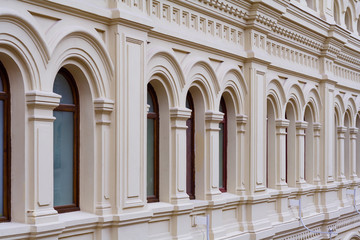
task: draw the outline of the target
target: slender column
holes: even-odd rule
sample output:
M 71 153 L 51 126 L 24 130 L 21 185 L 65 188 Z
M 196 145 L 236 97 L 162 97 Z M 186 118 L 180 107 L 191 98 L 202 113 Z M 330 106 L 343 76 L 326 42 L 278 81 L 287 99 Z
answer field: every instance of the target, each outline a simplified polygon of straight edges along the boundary
M 350 178 L 351 180 L 355 180 L 357 178 L 356 169 L 356 142 L 358 130 L 358 128 L 350 128 Z
M 109 192 L 110 178 L 109 180 L 110 172 L 110 158 L 109 154 L 110 150 L 110 122 L 111 124 L 110 115 L 113 110 L 114 106 L 114 102 L 108 99 L 96 99 L 94 102 L 95 113 L 96 119 L 96 142 L 97 140 L 96 149 L 96 180 L 96 184 L 97 189 L 96 196 L 96 213 L 99 215 L 111 214 L 111 209 Z
M 296 184 L 298 187 L 302 187 L 306 182 L 304 178 L 304 158 L 305 148 L 304 150 L 305 131 L 307 127 L 307 122 L 303 121 L 297 121 L 296 124 L 296 162 L 297 160 L 296 167 L 297 165 L 296 174 Z
M 276 125 L 276 164 L 275 162 L 276 168 L 276 188 L 278 189 L 282 189 L 287 187 L 286 178 L 286 138 L 287 132 L 286 134 L 286 129 L 289 125 L 290 120 L 284 119 L 278 119 L 275 121 Z
M 344 162 L 344 150 L 345 134 L 347 130 L 347 128 L 343 126 L 338 126 L 337 129 L 338 133 L 337 146 L 338 151 L 337 152 L 338 156 L 337 157 L 338 161 L 337 162 L 338 166 L 337 167 L 338 172 L 337 173 L 338 178 L 337 176 L 338 181 L 345 181 L 346 177 L 345 179 Z
M 186 190 L 186 131 L 187 127 L 186 125 L 186 121 L 191 115 L 191 110 L 184 108 L 170 108 L 171 126 L 171 152 L 172 156 L 170 165 L 172 165 L 170 168 L 172 172 L 171 177 L 171 203 L 176 204 L 185 201 L 189 199 Z
M 321 184 L 321 180 L 320 175 L 321 175 L 320 171 L 321 167 L 320 162 L 320 136 L 321 124 L 319 123 L 313 123 L 314 143 L 313 159 L 314 167 L 314 179 L 313 181 L 315 185 L 317 185 Z
M 219 129 L 220 131 L 219 125 L 220 121 L 222 121 L 224 114 L 220 112 L 215 112 L 209 111 L 205 113 L 206 135 L 206 154 L 205 158 L 206 170 L 205 174 L 206 178 L 206 199 L 211 200 L 215 198 L 220 195 L 219 184 Z
M 237 163 L 236 171 L 236 175 L 237 183 L 236 190 L 237 194 L 243 195 L 246 194 L 245 189 L 246 191 L 245 180 L 245 159 L 247 159 L 247 155 L 245 155 L 249 152 L 245 150 L 245 144 L 246 146 L 245 137 L 245 128 L 247 121 L 248 117 L 245 115 L 240 115 L 236 117 L 237 125 L 237 154 L 236 165 Z
M 54 93 L 38 91 L 31 91 L 26 94 L 26 99 L 28 108 L 29 122 L 28 129 L 29 133 L 27 153 L 28 161 L 28 176 L 27 180 L 29 189 L 33 189 L 27 195 L 28 202 L 27 207 L 27 223 L 34 224 L 49 223 L 58 219 L 57 212 L 53 207 L 53 126 L 53 122 L 55 119 L 53 116 L 53 109 L 60 104 L 60 96 Z

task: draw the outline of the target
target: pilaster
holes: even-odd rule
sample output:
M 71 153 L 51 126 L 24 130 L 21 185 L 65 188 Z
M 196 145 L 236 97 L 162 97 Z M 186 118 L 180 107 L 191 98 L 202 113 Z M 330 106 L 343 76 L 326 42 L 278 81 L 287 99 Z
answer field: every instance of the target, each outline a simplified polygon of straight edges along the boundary
M 206 178 L 205 182 L 206 196 L 205 196 L 207 200 L 214 200 L 219 197 L 221 193 L 219 189 L 219 132 L 220 130 L 219 125 L 220 121 L 222 121 L 224 114 L 220 112 L 207 111 L 205 114 L 206 142 L 206 154 L 205 158 L 206 170 L 205 174 Z
M 275 163 L 276 167 L 276 188 L 280 190 L 287 188 L 286 177 L 286 137 L 287 133 L 286 130 L 289 125 L 290 121 L 286 119 L 278 119 L 274 122 L 276 122 L 276 160 L 277 162 Z
M 28 180 L 27 178 L 28 189 L 33 189 L 28 194 L 27 222 L 31 224 L 38 224 L 58 221 L 57 211 L 54 210 L 53 205 L 53 127 L 53 123 L 55 119 L 53 116 L 53 109 L 59 105 L 60 100 L 60 96 L 51 92 L 35 91 L 26 93 L 26 98 L 28 113 L 28 129 L 29 133 L 27 154 L 28 158 Z
M 350 128 L 350 156 L 349 154 L 350 160 L 350 173 L 349 171 L 350 179 L 353 180 L 353 181 L 357 179 L 356 166 L 356 142 L 357 138 L 358 128 Z
M 186 131 L 187 127 L 186 125 L 186 121 L 191 115 L 191 110 L 184 108 L 170 108 L 171 128 L 171 155 L 172 153 L 171 163 L 172 167 L 171 168 L 171 202 L 174 204 L 178 204 L 188 200 L 189 198 L 186 192 Z
M 345 134 L 347 130 L 347 127 L 342 126 L 338 126 L 337 129 L 338 136 L 337 143 L 337 180 L 341 182 L 344 182 L 346 179 L 345 175 L 344 160 L 344 153 L 345 149 L 344 148 L 345 138 Z
M 320 150 L 321 152 L 320 145 L 320 138 L 321 124 L 319 123 L 313 123 L 313 131 L 314 143 L 313 160 L 314 168 L 313 175 L 314 173 L 313 180 L 313 184 L 318 185 L 322 184 L 321 183 L 321 175 L 320 171 L 322 167 L 320 163 Z
M 245 127 L 249 118 L 245 115 L 239 115 L 236 117 L 237 127 L 237 154 L 236 165 L 237 163 L 236 172 L 236 193 L 239 195 L 245 195 L 246 193 L 245 176 L 246 175 L 245 168 L 245 159 L 247 159 L 248 155 L 247 156 L 248 151 L 246 151 L 246 147 L 245 134 L 246 132 Z
M 96 198 L 96 214 L 100 215 L 104 215 L 111 214 L 110 193 L 109 186 L 111 185 L 110 178 L 110 154 L 111 150 L 110 148 L 111 142 L 110 135 L 110 127 L 111 121 L 110 116 L 113 110 L 114 106 L 114 101 L 107 99 L 96 99 L 94 102 L 95 115 L 96 121 L 96 163 L 96 181 L 97 185 Z
M 296 124 L 296 169 L 296 183 L 297 187 L 302 188 L 306 183 L 304 176 L 305 169 L 304 167 L 305 147 L 304 143 L 305 141 L 305 131 L 307 128 L 307 122 L 303 121 L 297 121 Z

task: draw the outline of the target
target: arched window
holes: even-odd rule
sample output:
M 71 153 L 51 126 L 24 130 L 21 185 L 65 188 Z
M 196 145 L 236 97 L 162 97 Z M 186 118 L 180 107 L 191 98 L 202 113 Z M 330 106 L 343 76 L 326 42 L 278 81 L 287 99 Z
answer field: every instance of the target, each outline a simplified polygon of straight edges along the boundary
M 147 103 L 149 106 L 149 110 L 147 116 L 147 198 L 148 202 L 155 202 L 159 201 L 159 111 L 157 97 L 155 92 L 151 84 L 148 84 L 147 95 Z
M 186 107 L 191 110 L 192 110 L 190 118 L 186 121 L 187 130 L 186 131 L 186 187 L 187 195 L 188 193 L 190 199 L 195 199 L 195 156 L 194 141 L 195 119 L 195 113 L 193 99 L 190 92 L 187 94 L 186 101 Z
M 227 113 L 225 101 L 223 97 L 222 96 L 220 103 L 219 111 L 223 113 L 224 113 L 223 119 L 220 123 L 219 125 L 220 129 L 219 136 L 219 190 L 222 192 L 226 192 L 227 188 Z
M 314 127 L 313 120 L 313 116 L 311 110 L 309 106 L 307 106 L 305 112 L 304 119 L 308 124 L 306 131 L 305 129 L 304 144 L 304 157 L 305 155 L 304 162 L 304 168 L 305 170 L 304 175 L 304 179 L 309 183 L 313 183 L 314 177 L 314 166 L 315 168 L 314 161 L 314 143 L 315 145 L 314 138 L 314 133 L 313 129 Z
M 0 221 L 6 221 L 10 220 L 10 94 L 7 74 L 4 67 L 0 61 Z
M 276 135 L 275 114 L 274 107 L 272 101 L 268 100 L 267 101 L 267 115 L 266 128 L 267 132 L 266 147 L 266 187 L 271 188 L 275 188 L 275 175 L 276 169 L 275 169 L 277 165 L 276 162 Z
M 358 130 L 356 138 L 356 173 L 359 178 L 360 174 L 360 118 L 359 114 L 360 114 L 359 112 L 356 117 L 356 127 Z
M 334 3 L 334 19 L 336 23 L 336 24 L 340 24 L 339 10 L 339 6 L 337 1 L 335 0 Z
M 344 125 L 346 128 L 344 143 L 344 167 L 345 175 L 346 179 L 350 179 L 350 139 L 350 115 L 348 111 L 346 113 L 345 111 Z
M 353 31 L 352 26 L 352 20 L 350 8 L 347 8 L 345 15 L 345 24 L 347 29 L 351 31 Z
M 289 120 L 290 121 L 286 131 L 287 132 L 286 139 L 286 180 L 287 184 L 291 187 L 295 187 L 296 181 L 296 150 L 295 152 L 296 146 L 296 136 L 295 115 L 295 111 L 293 105 L 290 103 L 288 103 L 286 109 L 285 118 Z
M 78 91 L 74 80 L 70 73 L 62 67 L 56 76 L 53 89 L 53 92 L 61 95 L 60 103 L 58 107 L 54 109 L 54 117 L 56 118 L 54 122 L 54 186 L 54 207 L 59 213 L 79 210 L 79 102 Z

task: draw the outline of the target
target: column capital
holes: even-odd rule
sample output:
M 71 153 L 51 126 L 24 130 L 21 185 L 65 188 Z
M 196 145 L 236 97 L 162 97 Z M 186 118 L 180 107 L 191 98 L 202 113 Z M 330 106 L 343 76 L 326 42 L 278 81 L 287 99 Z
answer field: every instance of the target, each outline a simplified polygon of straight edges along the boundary
M 308 123 L 305 121 L 296 121 L 295 123 L 296 129 L 304 130 L 307 129 Z
M 31 106 L 35 108 L 39 108 L 52 110 L 58 106 L 60 102 L 61 96 L 52 92 L 47 92 L 36 90 L 32 91 L 30 91 L 26 93 L 26 101 L 28 106 Z
M 347 127 L 343 126 L 339 126 L 337 127 L 337 131 L 340 135 L 342 133 L 346 133 L 347 129 Z
M 350 129 L 349 127 L 350 133 L 351 134 L 357 134 L 359 130 L 359 129 L 355 127 L 351 127 Z
M 277 128 L 287 128 L 289 126 L 290 122 L 288 119 L 276 119 L 275 122 Z
M 175 108 L 170 108 L 170 117 L 172 118 L 176 118 L 184 120 L 188 120 L 186 119 L 190 118 L 192 110 L 191 110 L 187 108 L 181 108 L 173 107 Z
M 59 105 L 61 96 L 52 92 L 47 92 L 35 90 L 26 93 L 26 101 L 29 108 L 29 120 L 36 121 L 46 121 L 51 122 L 55 120 L 54 116 L 53 115 L 53 110 Z
M 96 122 L 100 124 L 110 124 L 111 122 L 109 116 L 112 112 L 114 108 L 114 101 L 113 101 L 109 99 L 101 98 L 99 98 L 94 100 L 94 107 L 96 115 Z
M 237 115 L 236 118 L 237 123 L 242 124 L 246 124 L 248 119 L 248 116 L 243 114 L 239 115 Z
M 224 117 L 224 113 L 217 111 L 209 111 L 205 112 L 205 121 L 210 121 L 216 123 L 218 123 L 222 121 Z
M 322 126 L 321 123 L 316 122 L 314 123 L 313 124 L 313 130 L 316 131 L 320 131 Z

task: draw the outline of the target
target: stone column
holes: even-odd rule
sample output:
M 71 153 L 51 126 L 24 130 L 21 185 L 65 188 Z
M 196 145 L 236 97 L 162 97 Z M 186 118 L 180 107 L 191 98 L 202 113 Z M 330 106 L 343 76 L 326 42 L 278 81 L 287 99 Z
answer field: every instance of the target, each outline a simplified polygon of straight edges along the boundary
M 314 172 L 313 184 L 317 185 L 321 184 L 321 180 L 320 175 L 321 177 L 320 168 L 321 170 L 320 159 L 320 136 L 321 124 L 319 123 L 313 123 L 313 127 L 314 145 L 313 154 Z
M 171 126 L 171 156 L 172 154 L 171 163 L 171 189 L 171 201 L 174 205 L 188 200 L 188 196 L 186 192 L 186 131 L 187 127 L 186 125 L 186 121 L 191 115 L 191 110 L 184 108 L 170 108 Z
M 350 178 L 351 180 L 355 180 L 357 178 L 356 167 L 356 142 L 357 138 L 358 128 L 350 128 L 350 166 L 349 172 Z
M 284 119 L 278 119 L 275 121 L 276 125 L 276 177 L 276 188 L 279 189 L 283 189 L 287 187 L 286 178 L 286 136 L 287 134 L 286 129 L 289 125 L 290 120 Z
M 206 150 L 205 161 L 206 167 L 204 168 L 206 172 L 205 173 L 206 178 L 205 182 L 206 190 L 206 194 L 205 198 L 209 200 L 213 200 L 217 198 L 221 193 L 219 189 L 219 129 L 220 131 L 219 125 L 220 121 L 222 121 L 224 114 L 220 112 L 209 111 L 205 113 L 206 142 Z
M 296 175 L 296 183 L 297 187 L 303 187 L 306 183 L 305 179 L 304 178 L 304 158 L 305 148 L 304 150 L 305 131 L 307 127 L 307 122 L 303 121 L 297 121 L 296 124 Z
M 27 223 L 32 224 L 37 224 L 53 222 L 58 220 L 57 212 L 53 207 L 53 129 L 53 123 L 55 119 L 53 116 L 53 109 L 59 105 L 60 100 L 60 96 L 51 92 L 35 91 L 31 91 L 26 94 L 26 98 L 28 110 L 28 118 L 29 122 L 28 126 L 27 157 L 28 169 L 27 167 L 28 174 L 27 183 L 30 190 L 26 197 L 28 199 L 27 210 Z
M 338 126 L 337 129 L 338 133 L 337 146 L 337 177 L 338 181 L 344 181 L 346 180 L 344 168 L 344 150 L 345 134 L 347 130 L 347 128 L 343 126 Z
M 248 117 L 244 115 L 240 115 L 236 117 L 237 127 L 237 152 L 236 157 L 237 155 L 236 162 L 237 165 L 236 170 L 236 193 L 240 195 L 244 195 L 246 194 L 245 177 L 245 159 L 247 159 L 247 152 L 245 146 L 246 142 L 245 141 L 245 128 L 247 121 Z M 230 184 L 229 182 L 228 180 L 228 184 Z
M 111 140 L 110 137 L 110 126 L 111 122 L 110 115 L 112 113 L 114 106 L 114 102 L 108 99 L 96 99 L 94 103 L 96 122 L 96 176 L 96 184 L 97 182 L 96 191 L 96 214 L 101 215 L 111 214 L 111 208 L 109 192 L 110 178 L 110 155 L 109 157 Z

